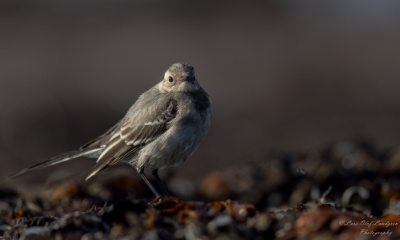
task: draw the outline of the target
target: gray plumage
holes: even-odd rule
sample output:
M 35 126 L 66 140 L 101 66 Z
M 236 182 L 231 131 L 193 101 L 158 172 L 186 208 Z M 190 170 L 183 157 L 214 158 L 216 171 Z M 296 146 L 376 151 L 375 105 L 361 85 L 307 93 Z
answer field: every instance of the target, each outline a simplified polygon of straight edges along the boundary
M 148 180 L 143 169 L 150 169 L 166 195 L 166 190 L 158 176 L 158 169 L 174 166 L 186 160 L 193 152 L 204 137 L 210 125 L 211 117 L 211 108 L 208 94 L 204 91 L 195 78 L 193 66 L 183 63 L 175 63 L 165 73 L 162 81 L 141 95 L 125 115 L 123 119 L 102 135 L 83 146 L 79 150 L 64 154 L 20 171 L 10 177 L 16 177 L 34 170 L 53 165 L 83 156 L 97 158 L 96 164 L 86 180 L 90 178 L 100 171 L 120 161 L 128 163 L 136 169 L 156 196 L 160 196 Z

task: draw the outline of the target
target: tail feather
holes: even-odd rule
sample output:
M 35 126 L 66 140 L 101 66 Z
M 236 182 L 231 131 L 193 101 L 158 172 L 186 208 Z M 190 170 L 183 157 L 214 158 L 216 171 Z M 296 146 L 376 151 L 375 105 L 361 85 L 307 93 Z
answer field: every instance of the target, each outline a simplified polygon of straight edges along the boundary
M 15 178 L 30 172 L 33 171 L 44 168 L 64 162 L 80 157 L 85 156 L 89 156 L 98 152 L 104 148 L 94 148 L 96 149 L 84 150 L 79 150 L 68 152 L 52 158 L 48 160 L 38 163 L 27 168 L 25 168 L 13 174 L 8 177 L 9 180 L 13 178 Z
M 91 178 L 100 171 L 103 169 L 96 169 L 94 170 L 87 176 L 85 180 L 87 181 L 88 180 Z

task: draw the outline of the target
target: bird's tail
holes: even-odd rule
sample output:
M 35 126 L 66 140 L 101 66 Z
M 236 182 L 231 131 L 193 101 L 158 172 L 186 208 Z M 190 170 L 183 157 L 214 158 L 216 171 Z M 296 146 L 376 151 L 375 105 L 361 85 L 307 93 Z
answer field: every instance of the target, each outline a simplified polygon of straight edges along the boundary
M 40 169 L 54 165 L 74 159 L 80 157 L 93 155 L 97 155 L 104 148 L 94 148 L 96 149 L 91 149 L 87 150 L 87 149 L 68 152 L 44 161 L 23 169 L 9 176 L 8 179 L 9 180 L 13 178 L 18 177 L 27 173 Z

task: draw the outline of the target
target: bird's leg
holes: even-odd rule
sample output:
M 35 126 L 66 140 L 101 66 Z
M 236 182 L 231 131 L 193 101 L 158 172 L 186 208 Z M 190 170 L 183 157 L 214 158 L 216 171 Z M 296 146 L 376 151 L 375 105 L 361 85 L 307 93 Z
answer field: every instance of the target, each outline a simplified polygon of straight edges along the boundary
M 148 186 L 153 193 L 156 197 L 156 199 L 160 198 L 161 196 L 150 182 L 147 177 L 145 173 L 144 172 L 144 168 L 142 168 L 138 170 L 138 172 L 144 181 Z
M 163 183 L 158 174 L 158 169 L 156 169 L 152 171 L 152 174 L 155 178 L 162 191 L 165 196 L 169 196 L 171 194 L 169 194 L 167 189 L 165 185 Z

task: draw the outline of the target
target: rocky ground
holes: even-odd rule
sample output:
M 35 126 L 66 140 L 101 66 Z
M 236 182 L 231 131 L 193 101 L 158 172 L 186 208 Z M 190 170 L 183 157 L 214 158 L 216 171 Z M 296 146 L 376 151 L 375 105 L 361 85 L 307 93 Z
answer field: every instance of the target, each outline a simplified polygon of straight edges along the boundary
M 227 166 L 225 170 L 211 172 L 196 186 L 186 181 L 172 177 L 168 179 L 169 190 L 175 196 L 152 202 L 151 194 L 139 178 L 124 176 L 113 177 L 88 183 L 71 181 L 54 184 L 43 193 L 38 193 L 29 198 L 24 193 L 6 185 L 0 190 L 0 233 L 3 239 L 197 239 L 394 239 L 400 238 L 400 214 L 399 210 L 400 186 L 400 148 L 379 149 L 368 143 L 359 141 L 342 141 L 314 151 L 296 152 L 273 151 L 250 161 L 244 159 L 242 164 Z

